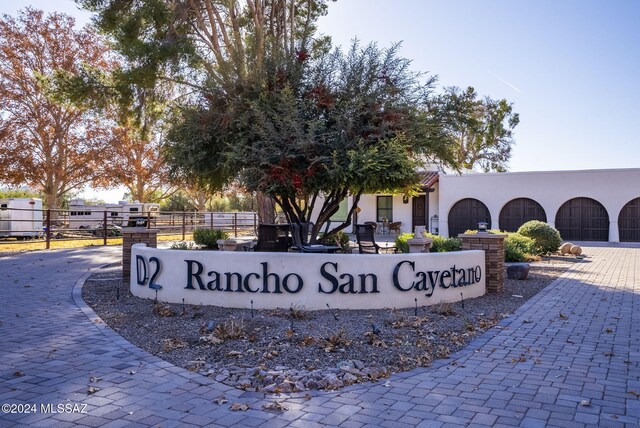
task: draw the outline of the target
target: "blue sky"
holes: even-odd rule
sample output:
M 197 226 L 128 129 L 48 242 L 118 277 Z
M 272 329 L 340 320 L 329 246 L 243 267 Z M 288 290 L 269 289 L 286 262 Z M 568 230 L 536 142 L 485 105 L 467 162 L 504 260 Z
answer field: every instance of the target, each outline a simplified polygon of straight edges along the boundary
M 413 60 L 415 71 L 426 71 L 439 76 L 439 86 L 474 86 L 481 95 L 510 100 L 522 120 L 515 131 L 515 144 L 510 167 L 511 171 L 617 168 L 640 168 L 640 139 L 635 127 L 640 119 L 640 0 L 618 0 L 610 2 L 599 0 L 458 0 L 452 1 L 402 0 L 339 0 L 329 5 L 329 14 L 319 22 L 320 31 L 331 36 L 335 44 L 347 46 L 355 36 L 365 43 L 376 41 L 383 47 L 402 41 L 401 55 Z M 87 23 L 89 14 L 78 10 L 72 0 L 13 0 L 0 2 L 0 12 L 12 14 L 28 4 L 49 11 L 58 10 L 78 17 L 79 22 Z

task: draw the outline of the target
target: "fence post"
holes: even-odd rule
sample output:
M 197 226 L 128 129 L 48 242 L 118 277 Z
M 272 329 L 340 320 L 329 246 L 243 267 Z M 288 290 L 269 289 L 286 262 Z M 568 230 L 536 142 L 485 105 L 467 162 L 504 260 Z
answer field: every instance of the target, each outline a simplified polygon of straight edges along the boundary
M 213 222 L 213 212 L 211 212 L 210 215 L 210 229 L 212 230 L 214 229 Z
M 107 244 L 107 213 L 106 208 L 105 211 L 103 213 L 103 245 L 106 246 Z
M 186 231 L 186 211 L 183 211 L 182 214 L 182 241 L 185 241 Z
M 50 249 L 51 231 L 51 222 L 50 209 L 46 209 L 46 233 L 45 235 L 46 249 Z
M 238 219 L 237 212 L 235 212 L 234 215 L 234 237 L 237 237 L 238 235 Z
M 254 212 L 253 224 L 253 228 L 254 234 L 258 235 L 257 234 L 257 214 Z

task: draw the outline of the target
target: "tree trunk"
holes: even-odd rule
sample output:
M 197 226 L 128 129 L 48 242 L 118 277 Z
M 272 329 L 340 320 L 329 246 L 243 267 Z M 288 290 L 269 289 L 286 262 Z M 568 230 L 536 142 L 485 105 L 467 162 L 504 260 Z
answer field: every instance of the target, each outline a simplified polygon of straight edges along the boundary
M 261 192 L 256 192 L 257 206 L 257 211 L 259 223 L 264 224 L 275 224 L 275 201 L 265 194 Z

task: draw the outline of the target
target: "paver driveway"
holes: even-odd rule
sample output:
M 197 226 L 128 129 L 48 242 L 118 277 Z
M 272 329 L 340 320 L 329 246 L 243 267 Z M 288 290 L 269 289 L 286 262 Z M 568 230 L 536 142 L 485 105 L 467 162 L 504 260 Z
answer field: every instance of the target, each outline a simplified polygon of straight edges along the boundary
M 588 258 L 574 267 L 509 318 L 447 360 L 440 360 L 432 367 L 392 376 L 389 383 L 357 385 L 337 392 L 315 392 L 310 400 L 302 394 L 285 399 L 289 410 L 281 413 L 264 412 L 262 405 L 271 401 L 256 393 L 243 393 L 172 365 L 137 349 L 100 323 L 79 297 L 79 286 L 92 268 L 120 259 L 120 249 L 111 247 L 26 253 L 0 257 L 0 403 L 28 404 L 32 414 L 0 414 L 0 426 L 63 426 L 67 425 L 110 426 L 315 426 L 458 426 L 638 426 L 640 419 L 640 318 L 640 248 L 585 247 Z M 227 407 L 234 402 L 247 403 L 249 411 L 232 411 Z M 220 405 L 212 402 L 223 393 L 230 402 Z M 90 387 L 101 388 L 93 394 L 88 394 Z M 76 412 L 64 413 L 65 405 Z

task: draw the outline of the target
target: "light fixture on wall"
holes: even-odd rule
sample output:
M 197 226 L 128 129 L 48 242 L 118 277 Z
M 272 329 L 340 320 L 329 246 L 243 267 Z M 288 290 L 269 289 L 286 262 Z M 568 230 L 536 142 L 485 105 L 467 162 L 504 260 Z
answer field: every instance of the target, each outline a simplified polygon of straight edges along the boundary
M 409 202 L 409 197 L 406 195 L 404 195 L 402 200 L 403 204 L 408 204 Z

